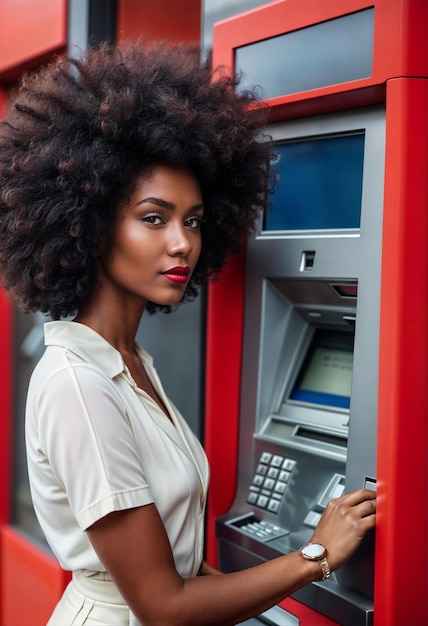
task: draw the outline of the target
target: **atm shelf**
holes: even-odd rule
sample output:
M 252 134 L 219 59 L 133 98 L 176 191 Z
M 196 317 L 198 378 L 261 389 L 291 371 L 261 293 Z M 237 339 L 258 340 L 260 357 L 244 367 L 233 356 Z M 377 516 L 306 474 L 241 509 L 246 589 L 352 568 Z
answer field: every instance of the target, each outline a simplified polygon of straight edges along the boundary
M 222 571 L 229 572 L 257 565 L 269 560 L 286 554 L 296 549 L 290 543 L 293 534 L 284 529 L 277 527 L 282 534 L 278 534 L 270 540 L 258 537 L 255 532 L 248 531 L 248 525 L 259 524 L 260 520 L 252 513 L 239 515 L 227 514 L 218 518 L 216 522 L 219 541 L 220 567 Z M 345 626 L 373 626 L 373 600 L 366 596 L 340 583 L 335 574 L 328 580 L 309 584 L 295 592 L 292 597 L 310 607 L 318 606 L 325 616 Z M 253 623 L 264 623 L 261 619 Z

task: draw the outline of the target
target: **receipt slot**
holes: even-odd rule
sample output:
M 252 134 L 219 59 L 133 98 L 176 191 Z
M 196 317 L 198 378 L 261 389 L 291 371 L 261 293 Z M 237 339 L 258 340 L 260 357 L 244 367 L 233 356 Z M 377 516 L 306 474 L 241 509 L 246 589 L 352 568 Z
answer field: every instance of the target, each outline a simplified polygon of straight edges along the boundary
M 269 129 L 277 156 L 271 165 L 276 178 L 275 192 L 242 256 L 232 258 L 208 294 L 206 414 L 206 446 L 212 470 L 207 523 L 207 555 L 225 571 L 241 570 L 297 549 L 307 541 L 330 499 L 363 486 L 377 491 L 378 497 L 377 529 L 366 536 L 354 556 L 327 580 L 306 586 L 276 608 L 284 612 L 268 617 L 274 625 L 287 611 L 304 625 L 427 624 L 427 509 L 422 495 L 428 491 L 426 365 L 428 361 L 427 311 L 428 187 L 428 59 L 424 26 L 428 20 L 428 4 L 415 0 L 324 0 L 279 0 L 217 24 L 214 29 L 213 64 L 243 71 L 243 87 L 259 84 L 271 109 Z M 406 537 L 417 537 L 420 548 L 409 553 Z M 413 503 L 411 513 L 402 506 L 403 493 Z M 399 563 L 409 564 L 409 576 L 403 576 Z M 247 623 L 269 623 L 264 615 Z

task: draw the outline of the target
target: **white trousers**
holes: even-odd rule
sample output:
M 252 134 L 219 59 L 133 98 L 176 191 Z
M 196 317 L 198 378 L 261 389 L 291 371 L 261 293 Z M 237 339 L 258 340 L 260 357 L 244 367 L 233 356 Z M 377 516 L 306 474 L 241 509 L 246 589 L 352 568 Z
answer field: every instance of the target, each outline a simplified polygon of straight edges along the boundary
M 74 572 L 72 578 L 49 620 L 47 626 L 135 626 L 139 624 L 122 597 L 115 584 L 111 581 L 106 573 L 100 572 L 87 576 L 79 572 Z

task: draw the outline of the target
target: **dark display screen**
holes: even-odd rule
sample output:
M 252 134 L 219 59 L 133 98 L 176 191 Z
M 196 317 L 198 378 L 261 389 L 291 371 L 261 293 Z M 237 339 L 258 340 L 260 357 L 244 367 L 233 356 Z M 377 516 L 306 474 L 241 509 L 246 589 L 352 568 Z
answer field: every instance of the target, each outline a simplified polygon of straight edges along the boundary
M 240 85 L 240 89 L 259 87 L 263 98 L 268 99 L 362 79 L 372 76 L 374 37 L 374 7 L 319 23 L 235 48 L 235 67 L 243 76 Z M 280 24 L 277 29 L 286 28 L 287 24 Z
M 347 409 L 350 407 L 351 386 L 353 362 L 353 337 L 351 333 L 318 330 L 315 335 L 294 387 L 289 397 L 292 400 L 308 403 Z
M 351 134 L 307 139 L 276 144 L 275 151 L 277 157 L 272 166 L 276 180 L 274 192 L 269 199 L 270 207 L 264 214 L 263 231 L 317 230 L 336 229 L 356 229 L 360 227 L 363 175 L 364 149 L 364 132 Z

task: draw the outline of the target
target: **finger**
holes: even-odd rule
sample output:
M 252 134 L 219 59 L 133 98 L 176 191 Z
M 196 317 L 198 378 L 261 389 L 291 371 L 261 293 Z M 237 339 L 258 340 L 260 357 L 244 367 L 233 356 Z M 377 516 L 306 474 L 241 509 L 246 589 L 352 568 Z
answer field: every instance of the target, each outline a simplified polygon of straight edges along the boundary
M 362 502 L 356 505 L 354 505 L 353 510 L 355 514 L 362 518 L 372 515 L 376 513 L 376 499 L 370 499 Z
M 366 501 L 369 511 L 369 514 L 375 514 L 376 512 L 377 504 L 377 500 L 375 499 L 370 499 Z
M 360 489 L 353 492 L 347 493 L 342 496 L 343 497 L 336 499 L 339 501 L 350 506 L 354 506 L 362 502 L 367 501 L 371 501 L 376 499 L 376 492 L 366 489 Z
M 375 527 L 376 523 L 376 514 L 370 514 L 360 519 L 359 524 L 360 529 L 364 535 L 368 530 L 369 530 Z

